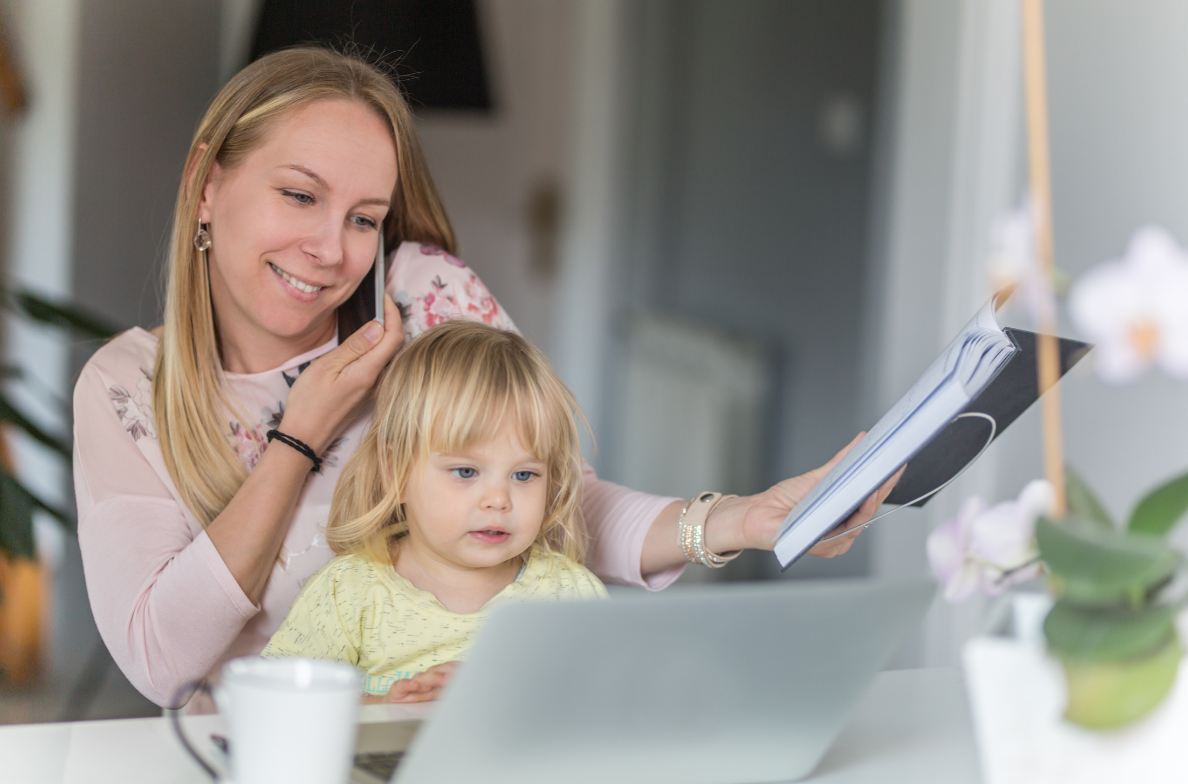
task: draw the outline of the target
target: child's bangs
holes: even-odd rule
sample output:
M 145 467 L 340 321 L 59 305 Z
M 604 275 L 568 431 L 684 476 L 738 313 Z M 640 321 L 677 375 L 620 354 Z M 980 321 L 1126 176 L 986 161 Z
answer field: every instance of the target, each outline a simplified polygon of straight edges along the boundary
M 561 446 L 546 439 L 546 434 L 558 432 L 558 423 L 566 421 L 570 415 L 562 400 L 552 400 L 524 362 L 505 354 L 475 363 L 461 372 L 448 374 L 454 378 L 439 377 L 438 389 L 431 388 L 427 397 L 428 411 L 425 444 L 431 452 L 456 453 L 490 441 L 511 421 L 523 447 L 538 459 L 548 463 Z

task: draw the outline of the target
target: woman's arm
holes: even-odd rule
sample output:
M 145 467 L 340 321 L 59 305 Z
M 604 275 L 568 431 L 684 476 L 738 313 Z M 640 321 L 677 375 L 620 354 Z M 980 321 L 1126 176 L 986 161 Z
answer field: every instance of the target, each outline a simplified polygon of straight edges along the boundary
M 255 613 L 291 521 L 299 494 L 311 467 L 309 460 L 291 448 L 268 449 L 226 510 L 196 537 L 185 512 L 165 486 L 163 465 L 153 467 L 133 439 L 151 437 L 152 416 L 127 424 L 117 415 L 113 401 L 123 390 L 106 382 L 92 363 L 81 376 L 75 392 L 75 475 L 79 514 L 79 535 L 89 596 L 101 635 L 122 671 L 141 692 L 160 705 L 176 703 L 179 689 L 205 676 Z M 401 341 L 398 312 L 389 301 L 386 316 L 388 328 L 377 341 L 358 333 L 304 371 L 290 392 L 283 430 L 322 451 L 346 416 L 370 394 L 378 374 Z M 135 435 L 125 426 L 141 428 Z
M 231 502 L 207 527 L 206 533 L 245 594 L 255 603 L 260 599 L 291 522 L 300 492 L 312 465 L 308 459 L 294 449 L 280 446 L 266 450 Z M 288 393 L 282 431 L 306 443 L 319 455 L 330 444 L 343 422 L 371 395 L 378 376 L 404 339 L 397 306 L 388 297 L 385 308 L 386 329 L 380 331 L 378 322 L 370 322 L 332 351 L 312 363 L 299 377 Z
M 156 704 L 173 706 L 189 697 L 180 690 L 206 675 L 258 609 L 242 591 L 205 532 L 195 537 L 189 520 L 133 438 L 152 438 L 148 418 L 138 417 L 121 421 L 112 400 L 128 390 L 103 378 L 92 362 L 85 368 L 75 389 L 74 479 L 79 513 L 78 533 L 89 600 L 101 636 L 119 667 L 135 687 Z
M 863 434 L 859 435 L 825 465 L 807 473 L 781 482 L 761 494 L 724 500 L 714 507 L 705 527 L 706 546 L 713 552 L 723 553 L 741 549 L 773 549 L 775 536 L 788 513 L 837 463 L 856 444 Z M 644 575 L 665 571 L 686 562 L 677 534 L 677 522 L 685 501 L 676 501 L 665 506 L 648 527 L 641 555 L 641 570 Z M 875 514 L 898 480 L 901 471 L 891 478 L 871 496 L 848 518 L 834 529 L 833 535 L 851 529 L 851 535 L 818 544 L 807 552 L 818 557 L 831 558 L 847 552 L 867 521 Z
M 678 540 L 677 523 L 685 499 L 656 496 L 628 489 L 600 479 L 586 466 L 582 510 L 592 539 L 586 565 L 607 583 L 659 590 L 668 586 L 680 575 L 687 562 Z M 723 500 L 713 509 L 705 528 L 706 544 L 713 552 L 724 553 L 739 549 L 772 549 L 774 536 L 787 514 L 856 442 L 857 438 L 824 466 L 801 476 L 786 480 L 758 495 Z M 836 530 L 856 529 L 870 519 L 894 486 L 898 475 L 890 480 Z M 852 535 L 814 546 L 809 552 L 819 557 L 833 557 L 847 551 L 860 531 L 856 530 Z

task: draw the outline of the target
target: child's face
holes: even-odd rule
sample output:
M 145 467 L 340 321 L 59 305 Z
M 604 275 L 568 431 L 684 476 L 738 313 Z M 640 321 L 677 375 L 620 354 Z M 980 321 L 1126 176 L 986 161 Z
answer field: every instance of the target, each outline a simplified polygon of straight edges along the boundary
M 544 517 L 547 499 L 547 466 L 524 447 L 513 423 L 508 423 L 490 440 L 456 454 L 433 452 L 415 467 L 409 479 L 405 495 L 405 504 L 410 534 L 406 544 L 422 555 L 456 567 L 481 568 L 496 566 L 525 552 L 538 536 Z

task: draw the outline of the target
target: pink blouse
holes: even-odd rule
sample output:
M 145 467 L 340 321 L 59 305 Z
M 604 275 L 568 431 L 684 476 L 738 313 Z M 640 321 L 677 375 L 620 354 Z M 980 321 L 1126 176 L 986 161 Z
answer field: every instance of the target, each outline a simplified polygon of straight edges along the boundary
M 322 472 L 308 476 L 281 552 L 259 604 L 254 604 L 242 591 L 209 538 L 182 500 L 165 466 L 158 442 L 152 410 L 151 375 L 158 339 L 138 327 L 118 336 L 95 354 L 83 369 L 74 394 L 75 428 L 74 474 L 85 579 L 98 630 L 122 671 L 145 696 L 162 706 L 173 706 L 189 698 L 178 690 L 216 670 L 227 658 L 258 653 L 278 627 L 304 581 L 332 557 L 322 534 L 337 476 L 370 422 L 357 420 L 327 449 Z M 512 330 L 514 326 L 477 276 L 460 260 L 433 246 L 404 242 L 390 261 L 387 289 L 400 307 L 406 341 L 445 319 L 475 318 Z M 672 499 L 632 491 L 601 480 L 587 466 L 582 506 L 593 540 L 587 565 L 606 582 L 659 590 L 677 578 L 680 568 L 642 577 L 641 551 L 649 525 Z M 336 346 L 336 339 L 269 372 L 225 375 L 230 392 L 256 423 L 246 426 L 226 418 L 227 434 L 238 457 L 250 471 L 268 446 L 264 434 L 280 422 L 289 387 L 308 363 Z

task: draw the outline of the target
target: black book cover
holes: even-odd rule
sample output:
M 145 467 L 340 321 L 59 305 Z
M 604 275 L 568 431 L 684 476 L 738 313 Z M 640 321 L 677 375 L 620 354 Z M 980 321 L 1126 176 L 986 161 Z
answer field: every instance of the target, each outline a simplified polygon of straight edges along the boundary
M 991 423 L 980 417 L 956 418 L 932 439 L 910 460 L 904 473 L 885 503 L 897 505 L 906 504 L 940 487 L 953 478 L 982 451 L 991 430 Z M 1004 332 L 1015 344 L 1018 350 L 985 388 L 961 413 L 985 413 L 996 421 L 995 439 L 1039 398 L 1036 351 L 1037 334 L 1024 330 L 1005 327 Z M 1059 347 L 1062 378 L 1089 350 L 1092 345 L 1071 339 L 1059 338 Z M 912 505 L 923 506 L 930 497 L 917 501 Z

